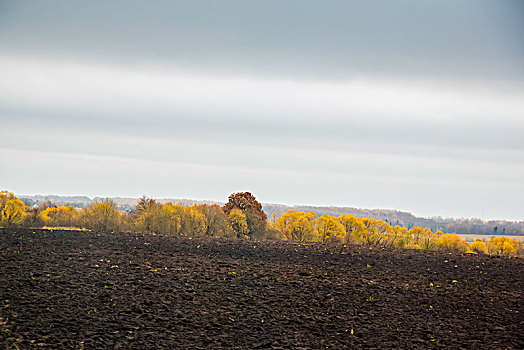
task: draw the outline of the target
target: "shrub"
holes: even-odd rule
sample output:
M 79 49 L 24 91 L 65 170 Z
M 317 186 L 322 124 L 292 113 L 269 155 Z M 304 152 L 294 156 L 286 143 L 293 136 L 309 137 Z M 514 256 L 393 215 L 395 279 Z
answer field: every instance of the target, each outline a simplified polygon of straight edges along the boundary
M 487 250 L 486 245 L 481 239 L 477 238 L 475 241 L 470 244 L 470 249 L 474 252 L 478 253 L 487 254 Z

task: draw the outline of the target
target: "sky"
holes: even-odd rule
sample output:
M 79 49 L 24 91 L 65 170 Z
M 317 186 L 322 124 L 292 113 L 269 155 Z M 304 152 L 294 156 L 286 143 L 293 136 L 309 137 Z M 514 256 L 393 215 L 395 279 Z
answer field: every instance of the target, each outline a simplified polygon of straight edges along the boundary
M 0 187 L 18 194 L 46 194 L 206 199 L 224 201 L 233 192 L 250 191 L 263 203 L 297 204 L 399 209 L 421 216 L 470 217 L 524 221 L 524 2 L 516 0 L 362 1 L 143 1 L 0 1 Z

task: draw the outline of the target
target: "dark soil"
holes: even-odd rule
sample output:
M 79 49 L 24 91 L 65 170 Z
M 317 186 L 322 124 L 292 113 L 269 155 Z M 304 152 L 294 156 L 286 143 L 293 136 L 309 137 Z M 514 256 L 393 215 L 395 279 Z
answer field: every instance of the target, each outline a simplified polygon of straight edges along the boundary
M 103 234 L 87 232 L 0 229 L 0 347 L 41 348 L 250 348 L 479 348 L 524 349 L 524 263 L 522 259 L 494 258 L 421 251 L 371 248 L 363 246 L 344 246 L 314 243 L 266 242 L 127 234 Z

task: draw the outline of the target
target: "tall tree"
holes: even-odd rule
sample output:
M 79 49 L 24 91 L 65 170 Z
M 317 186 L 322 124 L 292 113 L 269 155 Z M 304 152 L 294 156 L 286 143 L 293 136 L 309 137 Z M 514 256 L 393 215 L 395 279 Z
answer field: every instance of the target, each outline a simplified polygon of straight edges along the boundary
M 318 218 L 317 223 L 318 238 L 324 242 L 341 242 L 345 237 L 346 233 L 343 225 L 334 217 L 325 214 Z
M 317 217 L 317 214 L 313 212 L 299 212 L 292 210 L 290 210 L 282 214 L 277 223 L 276 226 L 284 240 L 303 241 L 313 240 L 315 237 L 315 221 Z
M 0 226 L 5 227 L 13 227 L 21 225 L 23 221 L 25 213 L 25 204 L 12 193 L 5 191 L 0 191 Z
M 231 211 L 235 209 L 241 210 L 245 214 L 248 227 L 248 232 L 247 236 L 250 238 L 266 238 L 267 226 L 266 219 L 267 221 L 267 214 L 263 211 L 262 206 L 250 192 L 240 192 L 231 194 L 227 203 L 224 205 L 223 210 L 228 216 Z
M 234 234 L 229 223 L 227 215 L 224 212 L 219 206 L 215 204 L 216 205 L 200 205 L 195 207 L 205 216 L 207 230 L 205 235 L 216 237 L 232 237 Z
M 344 227 L 346 233 L 345 238 L 345 242 L 348 243 L 355 241 L 361 241 L 366 234 L 367 229 L 363 222 L 363 220 L 350 214 L 343 214 L 337 218 Z
M 103 232 L 114 232 L 118 231 L 121 218 L 120 212 L 117 210 L 116 206 L 113 201 L 107 199 L 102 202 L 98 202 L 92 203 L 90 207 L 87 211 L 88 227 L 96 231 Z

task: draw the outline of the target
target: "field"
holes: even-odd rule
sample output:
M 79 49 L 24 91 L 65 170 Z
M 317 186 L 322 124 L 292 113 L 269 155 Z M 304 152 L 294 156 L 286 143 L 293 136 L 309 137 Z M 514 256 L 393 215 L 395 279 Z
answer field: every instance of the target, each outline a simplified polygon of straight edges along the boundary
M 0 332 L 0 347 L 41 348 L 250 348 L 499 348 L 524 349 L 524 263 L 522 259 L 494 258 L 423 251 L 371 248 L 364 246 L 345 246 L 314 243 L 264 242 L 203 238 L 169 237 L 121 233 L 109 234 L 76 231 L 0 229 Z

